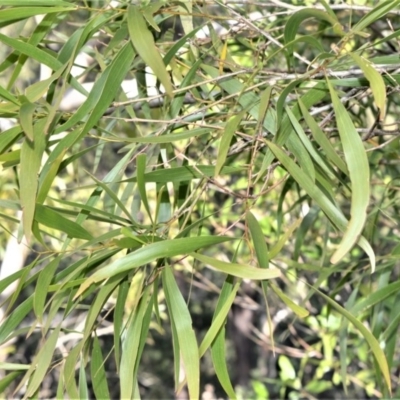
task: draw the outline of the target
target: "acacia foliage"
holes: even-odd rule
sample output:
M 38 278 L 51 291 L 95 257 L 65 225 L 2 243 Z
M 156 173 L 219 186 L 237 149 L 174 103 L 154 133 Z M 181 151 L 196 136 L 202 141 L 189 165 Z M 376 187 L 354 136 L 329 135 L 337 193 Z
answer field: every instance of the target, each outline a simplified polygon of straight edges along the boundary
M 86 398 L 91 389 L 97 398 L 110 397 L 106 360 L 115 359 L 121 398 L 139 397 L 140 364 L 154 327 L 169 326 L 172 334 L 175 390 L 187 387 L 190 398 L 200 397 L 200 360 L 210 350 L 216 376 L 227 396 L 236 398 L 225 356 L 225 321 L 244 279 L 251 279 L 271 310 L 265 315 L 271 332 L 276 311 L 284 306 L 322 338 L 315 347 L 334 375 L 334 382 L 357 392 L 360 383 L 347 372 L 359 373 L 361 361 L 374 376 L 374 384 L 363 388 L 368 394 L 386 396 L 399 387 L 391 374 L 398 365 L 399 273 L 397 262 L 397 127 L 398 49 L 399 28 L 391 17 L 399 14 L 399 1 L 384 1 L 372 7 L 318 2 L 303 7 L 275 1 L 268 5 L 234 2 L 129 2 L 13 0 L 0 2 L 0 24 L 9 34 L 0 34 L 0 40 L 8 51 L 0 65 L 2 73 L 0 117 L 15 119 L 15 125 L 0 134 L 0 158 L 5 172 L 2 193 L 2 223 L 9 231 L 17 226 L 37 256 L 29 265 L 0 282 L 1 289 L 19 281 L 7 304 L 7 316 L 0 328 L 0 343 L 21 335 L 39 334 L 41 339 L 30 365 L 13 364 L 1 384 L 3 391 L 16 378 L 14 392 L 33 397 L 48 374 L 58 370 L 57 397 Z M 209 275 L 221 285 L 207 288 L 218 292 L 213 318 L 201 341 L 192 327 L 191 304 L 197 301 L 197 292 L 182 294 L 181 275 L 204 283 Z M 298 378 L 304 365 L 292 376 L 280 375 L 282 387 L 318 393 L 315 383 L 319 372 L 308 381 Z M 103 354 L 99 340 L 103 332 L 105 307 L 112 316 L 112 353 Z M 44 66 L 51 72 L 45 77 L 26 80 L 23 73 Z M 79 54 L 87 53 L 92 60 L 78 75 L 74 72 Z M 64 98 L 71 93 L 84 99 L 70 111 Z M 310 317 L 311 299 L 317 296 L 323 305 Z M 346 346 L 350 339 L 364 351 Z M 21 222 L 12 214 L 22 209 Z M 336 333 L 334 343 L 327 338 Z M 281 358 L 282 365 L 293 365 Z

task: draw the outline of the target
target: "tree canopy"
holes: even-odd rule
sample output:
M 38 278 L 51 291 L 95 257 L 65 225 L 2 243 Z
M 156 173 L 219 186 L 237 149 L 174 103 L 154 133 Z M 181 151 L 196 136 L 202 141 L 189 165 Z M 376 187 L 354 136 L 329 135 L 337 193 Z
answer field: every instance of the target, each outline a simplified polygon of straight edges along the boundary
M 178 396 L 200 398 L 203 392 L 226 398 L 381 398 L 399 396 L 399 324 L 400 320 L 399 219 L 399 42 L 400 1 L 248 1 L 242 0 L 208 1 L 0 0 L 0 84 L 1 244 L 5 256 L 7 241 L 15 239 L 20 245 L 11 253 L 29 252 L 27 260 L 3 262 L 0 284 L 3 320 L 0 326 L 0 345 L 9 344 L 1 361 L 0 390 L 8 396 L 74 398 L 156 398 Z

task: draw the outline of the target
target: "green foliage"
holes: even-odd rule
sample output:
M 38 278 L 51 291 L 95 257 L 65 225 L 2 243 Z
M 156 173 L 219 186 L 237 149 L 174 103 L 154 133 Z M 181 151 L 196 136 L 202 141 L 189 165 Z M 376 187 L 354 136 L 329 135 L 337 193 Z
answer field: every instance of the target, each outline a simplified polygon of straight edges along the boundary
M 309 1 L 305 7 L 275 1 L 266 9 L 258 3 L 177 1 L 145 2 L 1 0 L 0 118 L 11 119 L 15 125 L 0 132 L 1 194 L 0 223 L 6 233 L 15 231 L 20 242 L 24 236 L 34 257 L 24 267 L 0 281 L 1 292 L 16 284 L 3 305 L 5 317 L 0 327 L 0 345 L 19 338 L 35 338 L 30 362 L 0 362 L 5 373 L 0 382 L 0 389 L 8 396 L 36 397 L 48 376 L 58 382 L 52 395 L 62 398 L 130 398 L 166 396 L 187 389 L 189 398 L 200 398 L 210 376 L 221 393 L 230 398 L 314 398 L 335 391 L 350 397 L 400 395 L 400 386 L 394 377 L 399 365 L 399 327 L 398 151 L 398 53 L 400 27 L 392 15 L 400 15 L 399 1 L 385 1 L 373 7 Z M 246 304 L 248 284 L 254 298 L 263 300 L 257 307 L 264 325 L 253 326 L 249 336 L 275 355 L 275 374 L 268 376 L 255 367 L 248 388 L 236 388 L 227 319 L 232 309 Z M 158 363 L 176 380 L 157 393 L 163 383 L 144 384 L 146 374 L 154 375 Z M 160 353 L 155 342 L 159 334 L 171 341 L 171 358 Z M 290 320 L 283 330 L 277 314 L 284 308 Z M 197 329 L 193 315 L 198 312 L 208 326 Z M 65 103 L 70 93 L 81 101 L 72 106 Z M 104 350 L 105 337 L 113 335 L 111 346 Z M 80 65 L 83 55 L 90 59 L 87 65 Z M 203 372 L 209 362 L 215 372 Z M 293 337 L 292 345 L 283 342 Z

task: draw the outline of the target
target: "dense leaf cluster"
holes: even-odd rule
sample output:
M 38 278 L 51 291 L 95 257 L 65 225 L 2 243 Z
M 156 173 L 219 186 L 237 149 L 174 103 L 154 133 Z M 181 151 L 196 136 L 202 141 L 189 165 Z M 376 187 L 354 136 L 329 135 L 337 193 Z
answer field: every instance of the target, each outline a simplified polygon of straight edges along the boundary
M 15 343 L 2 360 L 1 390 L 8 396 L 74 398 L 151 398 L 186 393 L 189 398 L 200 398 L 203 391 L 231 398 L 249 397 L 314 398 L 319 396 L 382 397 L 398 394 L 399 343 L 398 186 L 398 115 L 400 1 L 388 0 L 376 4 L 354 5 L 349 1 L 264 2 L 238 1 L 128 1 L 2 0 L 0 11 L 1 42 L 0 113 L 3 130 L 0 135 L 2 245 L 13 234 L 31 253 L 21 270 L 3 271 L 0 288 L 3 298 L 0 344 Z M 249 345 L 259 347 L 258 355 L 239 353 Z M 172 349 L 164 349 L 166 339 L 172 341 Z M 19 359 L 13 351 L 24 348 Z

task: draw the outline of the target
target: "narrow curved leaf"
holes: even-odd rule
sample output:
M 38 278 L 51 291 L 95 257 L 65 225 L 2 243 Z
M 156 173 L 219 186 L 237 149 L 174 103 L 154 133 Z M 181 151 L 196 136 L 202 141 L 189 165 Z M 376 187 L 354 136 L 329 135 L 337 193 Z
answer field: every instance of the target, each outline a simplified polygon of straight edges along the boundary
M 32 224 L 34 219 L 38 184 L 38 176 L 44 151 L 46 146 L 46 141 L 43 129 L 46 122 L 46 119 L 40 119 L 35 125 L 33 129 L 33 141 L 25 139 L 21 147 L 20 192 L 20 199 L 23 212 L 23 227 L 25 236 L 28 242 L 30 241 Z
M 183 28 L 185 34 L 188 34 L 193 31 L 193 0 L 183 0 L 178 3 L 178 8 Z
M 304 131 L 302 127 L 292 112 L 289 107 L 285 107 L 285 110 L 295 130 L 304 146 L 314 161 L 326 174 L 326 175 L 333 180 L 334 176 L 332 172 L 328 167 L 326 163 L 314 147 Z
M 4 343 L 12 332 L 14 332 L 17 327 L 25 318 L 32 308 L 33 300 L 33 296 L 31 296 L 23 302 L 7 317 L 5 321 L 2 321 L 0 328 L 0 344 Z
M 96 81 L 86 100 L 72 116 L 66 122 L 55 129 L 55 133 L 63 132 L 69 129 L 79 122 L 88 115 L 90 115 L 81 131 L 76 131 L 77 140 L 81 137 L 85 136 L 90 129 L 97 124 L 98 120 L 102 117 L 120 89 L 121 84 L 129 70 L 135 53 L 131 43 L 127 42 L 119 51 L 101 75 Z
M 351 217 L 343 237 L 339 246 L 331 258 L 331 262 L 335 264 L 341 260 L 350 250 L 359 239 L 367 217 L 367 208 L 369 203 L 370 189 L 369 177 L 370 177 L 368 160 L 363 143 L 346 109 L 339 99 L 337 94 L 328 80 L 327 80 L 333 104 L 338 129 L 348 170 L 351 183 L 352 194 L 351 205 Z
M 173 275 L 170 267 L 164 267 L 162 274 L 162 279 L 170 315 L 175 327 L 179 344 L 180 352 L 183 362 L 189 394 L 189 398 L 194 399 L 198 399 L 200 394 L 200 378 L 199 351 L 197 342 L 192 325 L 191 317 L 186 303 L 181 293 Z
M 56 211 L 46 206 L 40 204 L 36 204 L 35 220 L 39 223 L 51 228 L 58 230 L 65 233 L 72 238 L 77 238 L 81 239 L 90 240 L 94 237 L 87 231 L 80 225 L 75 222 L 68 219 L 64 217 Z
M 202 342 L 199 348 L 199 354 L 200 358 L 204 355 L 206 351 L 210 346 L 216 337 L 226 321 L 227 317 L 237 293 L 241 283 L 239 280 L 232 289 L 232 290 L 226 298 L 221 308 L 216 311 L 213 318 L 213 321 Z
M 326 87 L 321 83 L 319 83 L 305 93 L 301 98 L 306 107 L 310 107 L 312 106 L 324 98 L 326 94 Z M 275 140 L 277 145 L 282 145 L 286 143 L 288 139 L 291 135 L 293 131 L 292 125 L 287 115 L 284 115 L 279 134 L 275 136 Z M 272 151 L 267 151 L 262 162 L 261 168 L 257 175 L 256 182 L 260 180 L 264 175 L 266 171 L 271 164 L 274 158 L 274 155 Z M 292 111 L 296 118 L 300 116 L 300 110 L 298 106 L 295 106 Z
M 339 23 L 337 19 L 327 12 L 316 9 L 310 8 L 304 8 L 294 13 L 288 20 L 285 26 L 284 33 L 284 41 L 290 56 L 293 54 L 293 45 L 291 42 L 294 40 L 299 28 L 300 24 L 305 20 L 309 18 L 315 18 L 329 23 L 333 26 L 335 33 L 342 35 L 344 34 L 342 28 Z
M 24 397 L 25 398 L 31 397 L 37 390 L 42 382 L 50 365 L 53 355 L 59 334 L 62 325 L 58 325 L 49 336 L 47 340 L 41 348 L 39 352 L 35 357 L 25 377 L 21 382 L 19 386 L 28 377 L 32 376 L 28 384 L 26 393 Z
M 378 341 L 369 330 L 365 327 L 363 323 L 358 320 L 354 315 L 342 307 L 335 301 L 330 298 L 330 297 L 319 291 L 318 290 L 318 294 L 323 297 L 326 301 L 342 315 L 358 329 L 365 339 L 369 345 L 379 366 L 387 387 L 391 394 L 391 380 L 390 373 L 386 359 L 383 351 L 380 346 Z
M 59 264 L 62 257 L 58 256 L 49 262 L 42 270 L 39 275 L 36 286 L 36 289 L 34 293 L 33 309 L 37 318 L 39 322 L 43 322 L 42 321 L 44 313 L 44 307 L 45 303 L 48 293 L 50 284 L 54 276 L 55 271 Z
M 60 0 L 1 0 L 1 5 L 4 6 L 11 6 L 26 7 L 26 6 L 30 8 L 35 7 L 47 7 L 56 6 L 63 7 L 61 6 L 71 7 L 71 2 L 64 1 Z
M 207 265 L 212 267 L 218 271 L 245 279 L 259 280 L 272 279 L 277 278 L 281 276 L 281 271 L 278 269 L 266 269 L 256 268 L 246 265 L 239 264 L 220 261 L 216 259 L 197 253 L 191 253 L 191 257 L 192 256 Z
M 4 35 L 0 33 L 0 41 L 9 46 L 15 50 L 45 65 L 54 70 L 57 70 L 63 66 L 58 60 L 49 53 L 42 50 L 35 46 L 13 38 Z M 0 24 L 1 22 L 1 13 L 5 10 L 0 10 Z
M 130 38 L 137 52 L 143 60 L 153 71 L 164 87 L 170 98 L 173 98 L 173 90 L 170 78 L 164 65 L 163 60 L 155 44 L 153 37 L 146 24 L 145 20 L 139 7 L 132 5 L 128 6 L 128 14 L 127 19 Z
M 141 298 L 138 306 L 134 309 L 130 318 L 130 322 L 125 333 L 122 344 L 122 353 L 120 371 L 121 399 L 128 399 L 133 398 L 134 384 L 137 380 L 135 369 L 137 373 L 136 365 L 140 356 L 140 343 L 141 335 L 140 335 L 150 293 L 150 287 L 147 287 Z
M 307 317 L 310 314 L 307 310 L 293 302 L 288 296 L 279 289 L 277 285 L 276 285 L 272 283 L 271 284 L 270 286 L 277 296 L 295 313 L 298 317 L 303 318 Z
M 226 354 L 225 350 L 226 346 L 225 339 L 225 328 L 223 325 L 211 345 L 211 354 L 214 367 L 216 374 L 221 385 L 230 399 L 236 399 L 237 397 L 232 385 L 229 375 L 226 358 Z M 223 308 L 225 303 L 228 299 L 234 288 L 233 283 L 233 276 L 228 276 L 225 281 L 221 291 L 215 311 L 214 316 L 218 314 Z
M 31 17 L 37 15 L 46 15 L 44 14 L 63 12 L 75 10 L 77 6 L 71 7 L 71 5 L 65 2 L 61 2 L 69 7 L 31 7 L 33 6 L 25 7 L 12 7 L 0 10 L 0 22 L 13 21 L 17 20 Z M 14 5 L 16 5 L 14 0 Z M 10 0 L 7 1 L 10 2 Z
M 107 279 L 117 274 L 134 269 L 161 258 L 165 258 L 187 254 L 198 249 L 228 241 L 233 239 L 229 237 L 200 236 L 200 237 L 183 238 L 156 242 L 145 246 L 115 261 L 109 265 L 99 270 L 89 277 L 86 281 L 80 288 L 75 296 L 77 297 L 89 287 L 92 283 Z
M 33 127 L 33 116 L 36 108 L 35 105 L 29 102 L 24 102 L 20 107 L 20 113 L 19 111 L 20 120 L 20 124 L 25 134 L 30 141 L 33 142 L 34 138 Z
M 145 182 L 167 183 L 168 182 L 182 182 L 200 178 L 211 177 L 215 174 L 215 166 L 198 165 L 196 166 L 189 166 L 177 167 L 166 169 L 158 169 L 144 174 L 144 178 Z M 227 166 L 222 168 L 219 174 L 232 174 L 236 172 L 243 171 L 243 167 L 235 167 Z M 122 181 L 124 182 L 137 181 L 136 177 Z
M 146 154 L 139 154 L 137 157 L 136 162 L 136 166 L 137 184 L 140 195 L 141 200 L 147 213 L 147 214 L 151 221 L 153 221 L 152 215 L 150 209 L 149 203 L 147 198 L 147 194 L 145 184 L 145 177 L 144 179 L 146 168 L 146 161 L 147 157 Z
M 232 138 L 234 135 L 246 112 L 246 110 L 243 110 L 237 115 L 228 121 L 225 127 L 225 129 L 220 142 L 215 169 L 215 176 L 218 176 L 225 162 L 229 149 Z
M 355 53 L 350 53 L 351 56 L 361 69 L 368 80 L 374 97 L 375 103 L 379 111 L 379 120 L 383 121 L 385 117 L 386 107 L 386 87 L 382 77 L 380 73 L 376 70 L 374 66 L 371 62 Z
M 302 114 L 306 123 L 310 129 L 313 136 L 316 141 L 325 153 L 328 158 L 344 173 L 348 176 L 348 170 L 346 165 L 336 152 L 333 146 L 329 140 L 326 135 L 319 126 L 315 120 L 309 112 L 300 97 L 298 101 Z
M 249 210 L 246 214 L 246 221 L 248 225 L 249 229 L 256 253 L 258 263 L 261 268 L 269 268 L 269 255 L 265 237 L 262 231 L 262 229 L 258 221 L 252 213 Z
M 400 0 L 386 0 L 379 4 L 374 7 L 366 14 L 352 27 L 352 31 L 359 34 L 361 32 L 368 26 L 374 22 L 378 19 L 381 18 L 390 11 L 394 10 L 400 3 Z
M 158 136 L 151 136 L 137 137 L 130 140 L 135 143 L 171 143 L 177 141 L 188 139 L 195 137 L 206 135 L 211 133 L 210 128 L 199 128 L 190 130 L 176 133 L 172 133 L 164 135 Z M 179 101 L 180 97 L 176 96 L 173 101 L 171 105 L 171 111 L 172 109 L 172 105 L 175 101 Z M 128 145 L 127 148 L 136 147 L 136 145 Z
M 270 249 L 270 255 L 271 259 L 275 258 L 279 253 L 282 249 L 285 244 L 293 235 L 294 231 L 298 228 L 300 224 L 302 219 L 300 218 L 299 218 L 293 222 L 286 230 L 283 235 L 279 238 L 278 242 Z
M 34 102 L 40 99 L 48 90 L 51 84 L 60 77 L 63 72 L 65 71 L 66 65 L 62 66 L 56 71 L 48 78 L 44 80 L 35 83 L 31 85 L 25 90 L 25 94 L 27 98 L 30 102 Z
M 318 205 L 335 226 L 341 231 L 345 231 L 348 222 L 341 210 L 337 208 L 315 184 L 307 175 L 305 175 L 292 159 L 286 155 L 284 151 L 274 144 L 274 143 L 267 141 L 268 145 L 277 158 L 283 164 L 290 174 L 298 183 Z M 358 243 L 364 250 L 370 259 L 372 272 L 375 271 L 375 255 L 370 245 L 366 239 L 362 236 L 358 239 Z
M 16 105 L 19 105 L 19 101 L 7 90 L 0 85 L 0 97 L 13 103 Z

